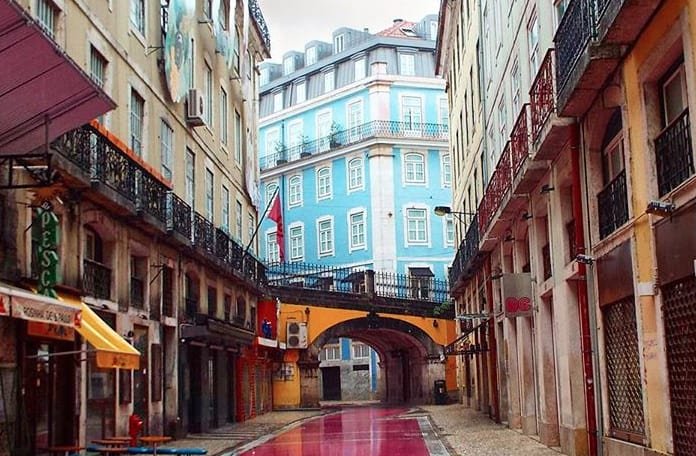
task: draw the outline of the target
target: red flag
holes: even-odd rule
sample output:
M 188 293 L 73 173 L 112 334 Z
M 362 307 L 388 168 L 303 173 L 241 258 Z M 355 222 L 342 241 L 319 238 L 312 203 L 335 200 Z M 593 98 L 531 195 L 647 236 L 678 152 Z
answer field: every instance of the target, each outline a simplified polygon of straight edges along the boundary
M 276 222 L 276 237 L 279 250 L 279 257 L 281 262 L 285 261 L 284 260 L 285 255 L 284 246 L 284 236 L 282 214 L 282 208 L 280 200 L 280 195 L 277 195 L 272 205 L 268 218 Z

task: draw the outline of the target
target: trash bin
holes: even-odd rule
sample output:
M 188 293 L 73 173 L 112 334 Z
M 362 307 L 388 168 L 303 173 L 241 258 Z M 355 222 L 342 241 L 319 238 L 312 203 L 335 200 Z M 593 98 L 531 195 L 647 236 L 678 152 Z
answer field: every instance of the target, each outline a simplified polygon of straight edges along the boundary
M 436 380 L 434 383 L 434 399 L 436 405 L 443 405 L 447 404 L 447 397 L 446 384 L 445 380 Z

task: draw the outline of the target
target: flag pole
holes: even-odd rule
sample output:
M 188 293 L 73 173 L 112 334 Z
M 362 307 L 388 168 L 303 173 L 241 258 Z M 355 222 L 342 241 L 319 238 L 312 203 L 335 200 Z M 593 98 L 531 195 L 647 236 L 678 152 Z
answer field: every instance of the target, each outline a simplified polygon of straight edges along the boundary
M 260 227 L 268 212 L 271 205 L 278 194 L 281 187 L 277 187 L 273 195 L 267 202 L 263 215 L 258 220 L 253 234 L 246 247 L 244 251 L 243 258 L 247 256 L 250 248 L 252 244 L 258 233 Z

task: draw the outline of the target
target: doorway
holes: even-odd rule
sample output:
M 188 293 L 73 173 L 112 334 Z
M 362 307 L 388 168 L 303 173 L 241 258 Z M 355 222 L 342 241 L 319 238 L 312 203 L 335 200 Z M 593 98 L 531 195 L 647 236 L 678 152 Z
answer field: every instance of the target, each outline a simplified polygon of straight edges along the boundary
M 341 400 L 341 391 L 340 366 L 336 366 L 332 367 L 321 367 L 322 379 L 323 400 Z

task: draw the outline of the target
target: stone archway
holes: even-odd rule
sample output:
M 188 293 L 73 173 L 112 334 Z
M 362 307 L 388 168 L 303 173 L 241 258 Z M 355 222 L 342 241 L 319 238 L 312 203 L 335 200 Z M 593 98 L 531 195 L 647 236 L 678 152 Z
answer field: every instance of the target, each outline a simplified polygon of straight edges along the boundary
M 443 347 L 433 341 L 431 337 L 422 329 L 402 320 L 372 315 L 344 321 L 330 327 L 313 340 L 308 348 L 302 352 L 299 360 L 301 407 L 315 407 L 319 405 L 320 389 L 318 370 L 319 362 L 319 353 L 323 345 L 333 338 L 346 337 L 361 341 L 373 347 L 379 355 L 383 374 L 384 390 L 383 401 L 390 403 L 410 403 L 423 404 L 432 402 L 434 380 L 445 379 L 445 369 Z

